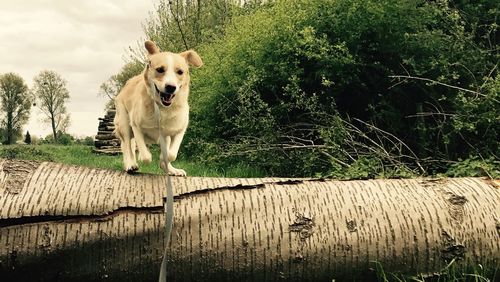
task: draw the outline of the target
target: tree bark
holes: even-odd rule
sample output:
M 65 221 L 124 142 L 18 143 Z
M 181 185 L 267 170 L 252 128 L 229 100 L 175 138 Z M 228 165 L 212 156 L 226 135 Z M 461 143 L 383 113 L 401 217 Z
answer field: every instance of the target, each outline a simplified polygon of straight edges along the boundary
M 386 271 L 413 274 L 439 271 L 453 258 L 466 263 L 480 263 L 485 267 L 497 267 L 500 260 L 500 219 L 498 181 L 475 178 L 437 179 L 406 179 L 351 181 L 267 178 L 263 179 L 232 179 L 226 178 L 174 177 L 174 226 L 169 247 L 170 281 L 319 281 L 370 280 L 374 260 L 380 262 Z M 141 174 L 129 175 L 123 172 L 65 165 L 55 163 L 12 160 L 0 160 L 0 276 L 2 281 L 156 281 L 163 250 L 165 217 L 163 211 L 166 176 Z
M 10 112 L 8 112 L 7 115 L 7 127 L 6 129 L 7 133 L 6 144 L 13 144 L 14 136 L 13 131 L 13 114 Z
M 51 112 L 50 111 L 51 118 L 50 116 L 52 129 L 53 134 L 54 142 L 57 142 L 58 138 L 57 140 L 57 135 L 55 121 L 55 117 L 53 113 Z

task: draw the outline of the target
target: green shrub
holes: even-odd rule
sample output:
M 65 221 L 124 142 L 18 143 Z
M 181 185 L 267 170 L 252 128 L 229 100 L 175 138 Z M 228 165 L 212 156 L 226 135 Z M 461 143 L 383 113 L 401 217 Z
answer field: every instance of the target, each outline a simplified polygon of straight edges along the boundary
M 59 131 L 57 137 L 58 135 L 57 142 L 58 144 L 65 145 L 70 145 L 74 143 L 75 138 L 71 135 L 70 134 Z
M 75 138 L 70 134 L 65 132 L 59 131 L 57 133 L 57 141 L 55 141 L 53 135 L 51 134 L 48 135 L 44 138 L 40 140 L 40 144 L 51 144 L 70 145 L 74 143 L 75 143 Z
M 448 161 L 479 153 L 491 156 L 498 148 L 498 77 L 494 71 L 497 58 L 474 34 L 474 27 L 464 19 L 459 3 L 453 6 L 441 1 L 282 0 L 256 9 L 251 13 L 235 17 L 227 26 L 221 39 L 200 46 L 205 68 L 193 71 L 192 100 L 192 120 L 185 143 L 187 155 L 212 164 L 249 163 L 274 175 L 308 176 L 345 174 L 349 177 L 360 178 L 384 176 L 405 176 L 421 173 L 445 172 Z M 425 79 L 395 80 L 389 76 L 401 74 Z M 477 90 L 479 95 L 469 91 L 459 91 L 450 85 Z
M 86 136 L 88 137 L 80 138 L 75 138 L 73 144 L 80 145 L 90 146 L 94 146 L 94 138 L 90 136 Z
M 55 161 L 52 155 L 43 149 L 36 146 L 18 145 L 7 146 L 3 145 L 4 146 L 0 146 L 0 158 L 15 159 L 28 159 L 42 161 Z
M 485 159 L 475 156 L 469 158 L 459 161 L 451 165 L 446 173 L 447 176 L 458 177 L 482 177 L 484 176 L 494 178 L 500 178 L 500 161 L 496 160 L 492 157 Z
M 481 154 L 492 155 L 498 154 L 500 139 L 500 77 L 498 74 L 495 78 L 487 77 L 484 82 L 478 93 L 469 93 L 461 91 L 454 101 L 454 107 L 456 111 L 451 120 L 452 129 L 446 137 L 451 140 L 456 139 L 461 140 L 464 148 L 459 149 L 477 155 Z M 464 155 L 459 156 L 464 158 Z

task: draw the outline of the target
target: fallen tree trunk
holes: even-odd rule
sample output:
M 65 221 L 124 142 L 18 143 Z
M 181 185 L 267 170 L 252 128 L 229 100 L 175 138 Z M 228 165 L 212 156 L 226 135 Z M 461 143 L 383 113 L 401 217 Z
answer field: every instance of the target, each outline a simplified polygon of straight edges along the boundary
M 500 234 L 499 212 L 500 194 L 493 181 L 476 178 L 379 180 L 357 181 L 267 179 L 189 178 L 173 178 L 175 216 L 169 255 L 171 281 L 327 281 L 349 279 L 368 279 L 373 260 L 380 262 L 388 272 L 417 273 L 431 273 L 439 270 L 452 258 L 471 263 L 480 263 L 485 267 L 497 267 L 500 260 L 499 238 Z M 164 222 L 163 205 L 166 177 L 142 174 L 130 175 L 123 172 L 47 163 L 0 159 L 0 276 L 2 281 L 156 281 L 164 243 Z

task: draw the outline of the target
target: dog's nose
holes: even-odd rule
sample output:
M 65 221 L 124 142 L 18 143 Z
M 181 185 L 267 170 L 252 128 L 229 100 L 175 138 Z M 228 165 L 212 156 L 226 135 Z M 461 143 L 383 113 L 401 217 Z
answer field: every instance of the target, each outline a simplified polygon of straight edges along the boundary
M 176 86 L 172 85 L 168 85 L 168 83 L 165 87 L 165 92 L 168 94 L 173 94 L 176 90 Z

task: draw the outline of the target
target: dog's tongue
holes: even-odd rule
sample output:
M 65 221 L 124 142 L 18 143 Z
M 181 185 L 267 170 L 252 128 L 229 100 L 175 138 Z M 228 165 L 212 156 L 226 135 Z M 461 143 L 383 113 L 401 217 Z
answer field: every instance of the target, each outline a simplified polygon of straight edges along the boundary
M 172 103 L 172 101 L 173 95 L 168 94 L 166 95 L 161 95 L 160 98 L 163 105 L 168 106 Z

